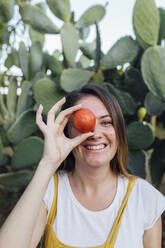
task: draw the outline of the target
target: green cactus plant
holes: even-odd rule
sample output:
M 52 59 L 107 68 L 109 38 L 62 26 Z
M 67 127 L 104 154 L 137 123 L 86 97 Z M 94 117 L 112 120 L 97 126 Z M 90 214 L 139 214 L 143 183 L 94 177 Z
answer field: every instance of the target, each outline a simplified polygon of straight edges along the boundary
M 7 132 L 7 136 L 10 142 L 14 144 L 18 144 L 20 141 L 36 132 L 37 131 L 37 127 L 35 121 L 35 112 L 32 110 L 27 110 L 23 112 L 16 120 L 8 130 Z M 21 129 L 21 133 L 20 131 Z
M 145 149 L 147 148 L 153 143 L 154 139 L 153 132 L 151 128 L 147 123 L 143 123 L 135 121 L 136 122 L 133 122 L 127 126 L 127 134 L 128 144 L 129 148 L 134 150 L 141 149 Z
M 141 150 L 129 150 L 128 168 L 132 173 L 140 177 L 145 178 L 146 178 L 146 171 L 145 167 L 146 159 L 145 153 Z
M 65 22 L 69 22 L 71 17 L 70 7 L 70 3 L 69 0 L 62 0 L 64 1 L 56 0 L 47 0 L 47 3 L 52 12 L 53 12 L 57 17 Z
M 30 25 L 29 27 L 29 32 L 30 38 L 32 43 L 35 43 L 35 41 L 39 41 L 41 45 L 42 49 L 43 48 L 45 40 L 44 34 L 36 31 L 37 30 L 34 30 Z
M 61 81 L 60 81 L 62 89 L 66 91 L 67 92 L 71 92 L 71 91 L 80 87 L 88 83 L 88 82 L 92 76 L 92 72 L 86 70 L 78 69 L 74 69 L 70 68 L 63 71 L 61 77 Z
M 103 6 L 99 5 L 95 5 L 93 6 L 86 11 L 82 15 L 77 22 L 77 26 L 80 27 L 87 27 L 95 23 L 96 22 L 100 21 L 104 16 L 105 14 L 105 8 Z
M 151 47 L 147 49 L 143 55 L 141 63 L 142 69 L 142 73 L 144 80 L 144 81 L 149 89 L 152 93 L 154 95 L 163 100 L 165 100 L 165 87 L 164 83 L 165 69 L 165 65 L 164 67 L 165 61 L 165 49 L 159 46 L 154 46 L 156 47 Z
M 35 6 L 30 4 L 24 3 L 20 3 L 19 8 L 20 6 L 20 11 L 22 18 L 25 23 L 29 24 L 37 31 L 42 33 L 57 34 L 59 33 L 59 30 L 46 15 L 38 6 Z
M 159 30 L 160 20 L 159 12 L 154 1 L 155 0 L 147 0 L 149 1 L 141 0 L 136 0 L 133 13 L 133 25 L 136 36 L 137 39 L 139 43 L 144 49 L 147 47 L 156 45 L 158 41 Z
M 26 80 L 27 79 L 28 81 L 29 77 L 29 64 L 28 53 L 26 48 L 24 42 L 21 42 L 19 48 L 19 59 L 21 68 L 23 72 L 23 74 Z
M 46 114 L 55 103 L 56 102 L 60 100 L 64 95 L 62 92 L 60 93 L 56 84 L 51 80 L 47 78 L 43 78 L 36 82 L 34 86 L 34 97 L 36 102 L 38 106 L 41 104 L 43 105 L 43 112 Z
M 65 23 L 62 28 L 61 31 L 62 44 L 63 46 L 64 54 L 69 65 L 73 64 L 75 60 L 77 53 L 79 47 L 78 40 L 79 37 L 78 32 L 74 26 L 70 23 Z
M 5 22 L 7 22 L 13 17 L 14 9 L 14 0 L 0 0 L 0 16 L 3 18 L 1 19 Z
M 41 138 L 33 136 L 26 138 L 21 141 L 16 148 L 13 155 L 11 163 L 12 169 L 15 170 L 24 169 L 28 167 L 32 167 L 34 165 L 38 164 L 41 158 L 43 151 L 43 141 Z
M 43 104 L 43 118 L 45 122 L 49 110 L 55 103 L 69 92 L 87 84 L 97 84 L 103 86 L 116 97 L 123 111 L 125 119 L 129 149 L 128 169 L 130 173 L 137 175 L 143 178 L 150 178 L 155 186 L 159 187 L 163 178 L 165 165 L 163 151 L 165 136 L 165 90 L 164 83 L 165 73 L 164 69 L 165 51 L 161 41 L 165 38 L 164 31 L 165 21 L 164 23 L 165 9 L 157 8 L 154 0 L 136 0 L 133 11 L 133 25 L 135 37 L 127 36 L 119 38 L 107 53 L 103 54 L 99 26 L 102 19 L 105 15 L 106 7 L 99 5 L 95 5 L 86 10 L 77 21 L 71 10 L 69 0 L 62 1 L 58 0 L 47 0 L 45 4 L 62 23 L 60 28 L 50 19 L 40 5 L 34 5 L 29 1 L 20 1 L 16 2 L 20 15 L 20 26 L 29 33 L 29 38 L 27 43 L 20 41 L 18 48 L 13 45 L 11 41 L 17 26 L 11 32 L 6 23 L 13 16 L 11 12 L 12 4 L 9 10 L 4 10 L 3 17 L 0 23 L 0 36 L 5 34 L 7 38 L 0 37 L 0 50 L 5 41 L 8 53 L 4 64 L 7 69 L 0 77 L 2 87 L 7 86 L 9 90 L 7 96 L 0 94 L 0 191 L 15 192 L 23 190 L 31 178 L 42 155 L 43 147 L 43 137 L 35 122 L 35 117 L 39 104 Z M 54 47 L 54 53 L 50 54 L 44 49 L 45 33 L 61 37 L 61 50 L 57 52 L 57 46 Z M 8 70 L 15 64 L 22 72 L 22 76 L 9 75 Z M 95 25 L 96 34 L 92 42 L 87 40 L 91 25 Z M 146 111 L 143 118 L 139 118 L 138 113 L 144 106 Z M 5 0 L 0 0 L 0 6 Z M 5 8 L 9 1 L 5 1 Z M 18 95 L 18 86 L 20 91 Z
M 131 37 L 127 36 L 118 40 L 108 52 L 103 58 L 102 61 L 102 66 L 106 69 L 110 69 L 114 68 L 119 65 L 122 65 L 128 62 L 132 62 L 136 57 L 138 53 L 138 46 L 137 44 Z

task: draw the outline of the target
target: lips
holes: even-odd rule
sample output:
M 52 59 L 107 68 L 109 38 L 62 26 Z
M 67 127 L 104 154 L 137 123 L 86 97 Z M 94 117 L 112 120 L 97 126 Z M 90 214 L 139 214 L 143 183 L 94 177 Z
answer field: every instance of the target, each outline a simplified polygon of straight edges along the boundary
M 97 151 L 102 150 L 108 145 L 106 144 L 90 144 L 88 145 L 84 145 L 84 147 L 88 150 L 93 151 Z

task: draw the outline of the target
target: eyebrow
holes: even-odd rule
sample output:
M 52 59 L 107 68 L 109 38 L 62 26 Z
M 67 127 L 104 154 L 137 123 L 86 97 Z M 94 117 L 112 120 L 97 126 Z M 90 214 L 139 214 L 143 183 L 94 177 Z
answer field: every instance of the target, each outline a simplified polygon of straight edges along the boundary
M 99 118 L 102 119 L 108 117 L 113 118 L 109 115 L 104 115 Z

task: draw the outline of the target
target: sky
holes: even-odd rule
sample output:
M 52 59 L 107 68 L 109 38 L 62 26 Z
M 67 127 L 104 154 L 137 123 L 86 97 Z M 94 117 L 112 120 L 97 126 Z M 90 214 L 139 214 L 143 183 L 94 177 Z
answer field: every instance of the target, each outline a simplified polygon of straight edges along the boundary
M 86 0 L 80 0 L 82 1 L 74 0 L 70 0 L 71 6 L 71 10 L 76 12 L 75 13 L 76 20 L 83 14 L 86 9 L 96 4 L 105 5 L 107 1 L 109 3 L 106 10 L 106 14 L 104 18 L 100 21 L 99 26 L 101 37 L 102 45 L 102 49 L 105 54 L 120 37 L 127 35 L 131 35 L 134 39 L 134 35 L 132 21 L 133 8 L 136 0 L 90 0 L 92 1 Z M 60 45 L 60 37 L 55 35 L 47 35 L 46 38 L 45 49 L 52 53 L 55 47 L 61 48 Z M 165 0 L 155 0 L 156 6 L 159 7 L 165 8 Z M 92 41 L 95 37 L 94 26 L 88 40 L 88 41 Z M 60 22 L 56 19 L 52 19 L 58 26 L 62 26 L 62 22 Z

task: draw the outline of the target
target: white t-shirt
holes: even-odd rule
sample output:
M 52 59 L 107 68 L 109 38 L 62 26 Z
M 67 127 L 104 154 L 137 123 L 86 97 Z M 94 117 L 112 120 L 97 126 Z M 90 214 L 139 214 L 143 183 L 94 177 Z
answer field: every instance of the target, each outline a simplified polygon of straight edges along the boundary
M 109 207 L 103 210 L 97 211 L 90 211 L 80 204 L 74 195 L 71 188 L 67 174 L 62 171 L 58 173 L 59 179 L 57 205 L 57 212 L 53 228 L 58 239 L 63 243 L 70 246 L 85 247 L 96 246 L 104 244 L 108 237 L 114 221 L 126 193 L 128 183 L 128 179 L 120 174 L 118 177 L 118 182 L 116 195 L 113 201 Z M 165 209 L 165 197 L 149 183 L 142 179 L 138 178 L 130 195 L 123 217 L 117 239 L 115 244 L 115 248 L 143 248 L 143 236 L 144 230 L 150 229 L 161 215 Z M 44 197 L 44 201 L 47 207 L 49 215 L 54 195 L 54 177 L 52 177 L 49 184 Z

